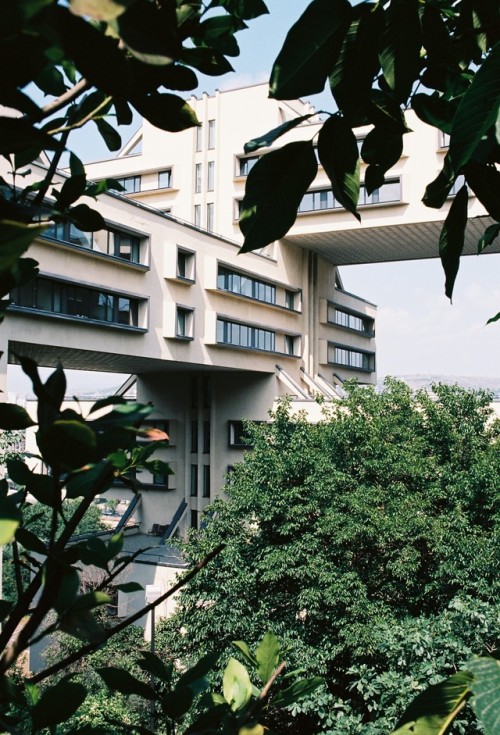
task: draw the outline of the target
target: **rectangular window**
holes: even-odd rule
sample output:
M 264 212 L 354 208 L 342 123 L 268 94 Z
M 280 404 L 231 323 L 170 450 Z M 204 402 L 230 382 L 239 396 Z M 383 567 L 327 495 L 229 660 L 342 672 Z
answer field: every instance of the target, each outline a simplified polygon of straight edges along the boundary
M 191 425 L 190 450 L 192 454 L 196 454 L 198 451 L 198 422 L 194 420 L 191 421 Z
M 248 176 L 248 175 L 255 164 L 259 159 L 259 156 L 251 156 L 253 157 L 239 158 L 238 161 L 238 175 L 241 176 Z
M 196 531 L 198 528 L 198 511 L 196 510 L 191 510 L 190 512 L 190 516 L 191 528 L 195 529 Z
M 292 355 L 298 355 L 298 337 L 290 335 L 284 335 L 284 348 L 285 354 Z
M 450 191 L 448 196 L 451 197 L 455 196 L 465 183 L 465 178 L 463 175 L 459 175 L 456 179 Z
M 328 320 L 339 326 L 359 332 L 368 336 L 373 336 L 374 319 L 361 315 L 349 312 L 332 305 L 329 305 L 329 311 Z
M 365 186 L 361 185 L 358 205 L 362 206 L 401 201 L 401 186 L 400 179 L 398 178 L 386 182 L 378 189 L 368 196 Z M 299 213 L 305 212 L 335 209 L 343 209 L 342 205 L 335 199 L 330 189 L 306 192 L 298 208 Z
M 211 232 L 215 231 L 214 230 L 214 203 L 208 203 L 207 206 L 207 230 Z
M 190 497 L 198 497 L 198 465 L 192 464 L 190 467 Z
M 247 435 L 245 430 L 243 421 L 229 421 L 228 428 L 229 429 L 228 442 L 229 447 L 238 448 L 251 448 L 252 445 L 248 442 Z
M 172 184 L 172 173 L 170 168 L 166 170 L 158 172 L 158 188 L 171 188 Z
M 203 454 L 210 454 L 210 421 L 203 421 Z
M 215 127 L 216 121 L 213 119 L 208 121 L 208 149 L 214 149 L 215 147 Z
M 136 193 L 141 191 L 141 176 L 137 175 L 138 176 L 132 176 L 120 178 L 116 178 L 116 181 L 124 187 L 124 191 L 119 193 L 123 194 Z
M 210 498 L 210 465 L 203 465 L 203 477 L 202 498 Z
M 196 151 L 198 152 L 202 151 L 203 147 L 203 134 L 204 132 L 202 124 L 199 124 L 197 128 L 196 129 Z
M 177 254 L 177 277 L 194 282 L 195 278 L 195 253 L 191 251 L 185 250 L 179 247 Z
M 117 231 L 110 231 L 108 239 L 108 254 L 136 263 L 140 263 L 140 248 L 141 240 L 139 236 Z
M 207 191 L 213 191 L 215 187 L 215 162 L 213 161 L 208 162 L 207 175 Z
M 252 299 L 272 304 L 276 304 L 276 286 L 221 266 L 219 266 L 217 283 L 218 289 L 245 296 Z
M 296 310 L 296 306 L 297 292 L 286 289 L 285 292 L 285 307 L 291 310 Z
M 364 352 L 352 349 L 347 347 L 335 345 L 329 345 L 328 358 L 330 363 L 341 365 L 348 368 L 361 370 L 367 372 L 373 372 L 375 368 L 375 357 L 374 353 Z
M 182 338 L 193 339 L 193 311 L 194 310 L 182 307 L 177 307 L 176 318 L 176 336 Z
M 11 297 L 13 305 L 37 309 L 45 313 L 52 313 L 112 324 L 138 327 L 139 299 L 99 290 L 58 281 L 52 281 L 44 277 L 39 277 L 25 285 L 12 290 Z
M 201 227 L 201 205 L 197 204 L 199 205 L 194 205 L 194 225 L 197 227 Z
M 200 163 L 196 163 L 195 168 L 195 193 L 200 193 L 202 190 L 202 164 Z
M 275 332 L 268 330 L 222 319 L 217 319 L 217 343 L 224 344 L 253 349 L 257 349 L 271 352 L 275 351 Z
M 166 474 L 158 474 L 154 473 L 153 476 L 153 484 L 168 487 L 168 475 Z
M 146 238 L 142 236 L 115 229 L 101 230 L 96 233 L 84 232 L 70 222 L 51 224 L 48 229 L 44 231 L 43 236 L 52 238 L 57 240 L 105 254 L 135 263 L 139 263 L 141 255 L 141 244 Z

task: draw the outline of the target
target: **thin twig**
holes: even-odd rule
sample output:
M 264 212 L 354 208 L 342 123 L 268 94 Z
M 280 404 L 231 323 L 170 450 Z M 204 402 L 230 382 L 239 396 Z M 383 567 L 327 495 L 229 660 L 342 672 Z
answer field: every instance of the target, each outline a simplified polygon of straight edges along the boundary
M 198 563 L 188 572 L 172 587 L 165 593 L 152 603 L 144 607 L 129 617 L 106 632 L 102 641 L 90 643 L 55 664 L 36 674 L 27 680 L 31 683 L 37 683 L 58 672 L 99 648 L 111 638 L 129 626 L 154 609 L 173 595 L 184 586 L 195 576 L 214 558 L 221 552 L 225 545 L 221 544 Z
M 112 98 L 113 97 L 109 96 L 104 99 L 97 107 L 76 123 L 71 125 L 65 126 L 51 130 L 47 131 L 50 136 L 62 132 L 70 131 L 75 129 L 80 128 L 93 118 L 99 110 L 108 105 Z
M 272 686 L 285 667 L 287 662 L 283 661 L 281 663 L 273 673 L 261 691 L 258 700 L 263 701 L 267 696 Z
M 41 206 L 48 189 L 53 179 L 59 164 L 60 159 L 65 149 L 70 130 L 67 130 L 62 133 L 57 150 L 55 151 L 46 175 L 36 196 L 33 201 L 33 206 Z
M 46 105 L 35 115 L 31 116 L 32 120 L 37 122 L 51 115 L 59 110 L 81 95 L 81 94 L 92 86 L 86 79 L 82 78 L 71 88 L 59 97 Z

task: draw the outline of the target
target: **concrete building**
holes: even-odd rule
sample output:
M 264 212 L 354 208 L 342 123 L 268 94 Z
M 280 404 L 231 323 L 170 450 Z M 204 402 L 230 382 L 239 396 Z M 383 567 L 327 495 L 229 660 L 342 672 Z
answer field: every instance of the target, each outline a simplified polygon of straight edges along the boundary
M 29 251 L 41 263 L 38 281 L 16 290 L 1 333 L 4 353 L 0 363 L 0 376 L 5 377 L 8 362 L 15 362 L 17 353 L 34 357 L 41 365 L 124 372 L 137 376 L 138 398 L 156 405 L 154 420 L 166 428 L 171 440 L 165 454 L 175 475 L 144 477 L 143 503 L 136 511 L 142 533 L 159 526 L 162 533 L 197 525 L 201 511 L 222 488 L 227 470 L 243 455 L 242 419 L 264 421 L 277 396 L 291 394 L 299 405 L 311 406 L 315 394 L 335 400 L 342 381 L 351 377 L 367 383 L 375 382 L 375 306 L 343 290 L 338 264 L 435 256 L 439 231 L 450 203 L 440 211 L 426 209 L 420 201 L 425 185 L 441 167 L 445 142 L 410 113 L 409 122 L 415 132 L 406 136 L 403 157 L 389 173 L 385 185 L 369 196 L 361 189 L 361 225 L 335 202 L 322 167 L 300 207 L 297 221 L 287 237 L 255 253 L 239 255 L 238 211 L 247 175 L 257 156 L 244 154 L 244 142 L 296 116 L 315 112 L 307 103 L 268 101 L 266 84 L 191 100 L 202 126 L 173 135 L 156 130 L 146 123 L 116 158 L 88 166 L 89 178 L 117 177 L 123 182 L 126 195 L 103 195 L 95 205 L 107 222 L 106 230 L 89 235 L 68 224 L 50 227 Z M 471 253 L 488 220 L 478 202 L 472 197 L 466 248 Z M 316 136 L 319 120 L 314 115 L 276 143 Z

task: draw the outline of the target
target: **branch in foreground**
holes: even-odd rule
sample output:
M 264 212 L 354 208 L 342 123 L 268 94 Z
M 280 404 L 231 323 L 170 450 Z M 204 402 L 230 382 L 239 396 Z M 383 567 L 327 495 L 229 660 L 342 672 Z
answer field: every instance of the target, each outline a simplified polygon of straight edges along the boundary
M 152 603 L 140 609 L 140 610 L 106 632 L 104 639 L 102 641 L 88 644 L 77 651 L 51 666 L 43 670 L 27 680 L 30 683 L 37 683 L 58 672 L 99 648 L 112 637 L 126 628 L 154 609 L 160 604 L 169 598 L 189 582 L 194 577 L 214 558 L 222 551 L 225 545 L 222 544 L 217 547 L 199 562 L 188 572 L 172 587 L 164 594 Z

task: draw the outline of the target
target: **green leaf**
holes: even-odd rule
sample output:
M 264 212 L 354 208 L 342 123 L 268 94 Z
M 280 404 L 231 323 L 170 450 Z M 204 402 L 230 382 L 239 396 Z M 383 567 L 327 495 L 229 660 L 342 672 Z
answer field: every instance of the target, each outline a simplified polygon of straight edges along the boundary
M 96 437 L 92 429 L 83 422 L 72 420 L 56 420 L 43 435 L 38 432 L 38 444 L 45 460 L 51 465 L 58 465 L 67 470 L 73 470 L 81 467 L 94 459 L 96 444 Z
M 175 95 L 166 93 L 155 93 L 146 97 L 133 99 L 132 103 L 139 113 L 145 117 L 151 124 L 160 129 L 172 132 L 178 132 L 200 124 L 193 109 L 181 98 Z
M 116 151 L 120 149 L 122 145 L 121 137 L 117 131 L 105 120 L 102 118 L 96 118 L 94 121 L 105 143 L 110 151 Z
M 6 600 L 0 599 L 0 621 L 2 621 L 6 619 L 6 618 L 9 614 L 12 608 L 14 603 Z
M 168 693 L 162 697 L 161 696 L 160 702 L 162 709 L 166 716 L 173 719 L 177 719 L 186 713 L 191 706 L 195 694 L 191 688 L 184 686 L 177 686 L 174 691 Z
M 379 53 L 379 57 L 385 80 L 399 102 L 404 103 L 408 98 L 415 83 L 418 79 L 421 63 L 420 57 L 421 43 L 421 33 L 418 0 L 392 0 L 385 14 L 385 29 L 382 40 L 382 46 Z
M 139 680 L 126 671 L 115 667 L 103 667 L 96 669 L 98 673 L 110 689 L 118 691 L 123 694 L 128 695 L 137 695 L 146 699 L 153 700 L 157 698 L 156 692 L 147 684 Z
M 323 166 L 331 182 L 333 194 L 340 204 L 360 221 L 360 216 L 357 210 L 360 188 L 360 163 L 356 138 L 349 125 L 340 116 L 332 116 L 323 124 L 318 137 L 318 153 L 320 162 Z
M 85 169 L 83 164 L 79 157 L 72 152 L 70 152 L 70 171 L 72 176 L 85 176 Z
M 494 735 L 500 731 L 500 662 L 493 658 L 476 658 L 467 664 L 467 668 L 473 675 L 471 686 L 473 697 L 471 701 L 471 705 L 484 728 L 489 735 Z
M 497 193 L 500 191 L 500 174 L 495 165 L 490 165 L 483 163 L 478 163 L 472 160 L 465 165 L 463 170 L 467 183 L 481 203 L 494 220 L 500 221 L 500 198 Z
M 463 165 L 469 161 L 482 138 L 497 119 L 500 107 L 500 42 L 497 42 L 487 58 L 481 65 L 476 74 L 472 83 L 460 101 L 452 126 L 448 153 L 451 166 L 455 172 L 459 172 Z
M 244 148 L 244 153 L 250 153 L 262 147 L 268 147 L 280 137 L 306 120 L 315 115 L 315 113 L 311 113 L 306 115 L 295 118 L 286 122 L 266 133 L 245 143 Z
M 85 190 L 86 184 L 86 180 L 85 175 L 80 175 L 78 176 L 72 176 L 65 181 L 60 191 L 52 190 L 57 202 L 57 207 L 61 210 L 65 210 L 74 202 L 82 196 Z
M 35 425 L 28 413 L 24 408 L 15 404 L 1 403 L 0 406 L 0 429 L 5 430 L 22 430 Z
M 0 497 L 0 545 L 2 546 L 12 541 L 22 518 L 20 512 L 14 503 L 7 497 Z
M 499 320 L 500 320 L 500 312 L 495 315 L 495 316 L 490 318 L 486 323 L 487 324 L 493 323 Z
M 15 266 L 18 262 L 20 257 L 28 248 L 33 241 L 47 229 L 47 226 L 30 225 L 6 220 L 0 221 L 0 274 L 2 274 Z
M 59 410 L 64 399 L 66 390 L 66 378 L 61 365 L 58 366 L 50 375 L 44 385 L 46 395 L 52 399 L 52 405 Z
M 122 551 L 124 543 L 124 532 L 119 532 L 112 535 L 108 542 L 106 552 L 108 561 L 114 558 Z
M 184 686 L 188 686 L 196 690 L 197 688 L 195 683 L 204 678 L 213 668 L 220 657 L 220 653 L 212 653 L 204 656 L 191 668 L 186 671 L 180 678 L 177 685 L 179 687 Z
M 447 153 L 444 160 L 442 169 L 436 178 L 431 183 L 427 185 L 422 202 L 427 206 L 438 209 L 442 207 L 448 197 L 456 177 L 455 176 L 451 167 L 448 155 Z
M 87 205 L 82 203 L 71 208 L 67 214 L 68 219 L 74 223 L 81 229 L 86 232 L 92 232 L 105 229 L 106 225 L 105 221 L 100 213 L 92 209 Z
M 297 681 L 285 690 L 277 692 L 273 699 L 273 705 L 281 708 L 289 706 L 306 697 L 307 697 L 319 687 L 325 683 L 321 677 L 313 677 L 306 679 L 302 679 Z
M 28 485 L 32 477 L 33 473 L 25 463 L 25 462 L 20 459 L 7 459 L 6 464 L 8 476 L 15 484 L 22 486 Z
M 40 540 L 38 536 L 30 531 L 23 527 L 19 527 L 16 532 L 16 540 L 26 549 L 37 553 L 41 555 L 47 555 L 47 549 L 44 543 Z
M 456 714 L 470 695 L 471 675 L 467 672 L 460 671 L 436 685 L 430 687 L 418 695 L 410 705 L 399 722 L 393 735 L 444 735 L 447 731 L 451 722 Z
M 439 244 L 440 257 L 446 278 L 445 285 L 445 293 L 451 301 L 454 284 L 459 267 L 460 256 L 463 250 L 465 239 L 465 229 L 467 222 L 468 196 L 467 186 L 463 185 L 457 194 L 451 206 L 445 221 L 440 235 Z
M 225 8 L 229 13 L 246 20 L 253 19 L 269 12 L 263 0 L 212 0 L 209 7 L 220 6 Z
M 102 462 L 92 467 L 83 469 L 73 475 L 66 485 L 66 493 L 68 498 L 85 497 L 90 494 L 95 495 L 103 492 L 110 487 L 113 481 L 113 467 L 107 463 Z
M 120 449 L 115 452 L 111 453 L 107 456 L 107 460 L 115 467 L 120 470 L 124 469 L 129 465 L 130 461 L 127 453 L 122 449 Z
M 253 667 L 257 668 L 258 664 L 257 660 L 254 655 L 250 651 L 248 646 L 245 642 L 241 641 L 232 641 L 232 645 L 236 647 L 242 654 L 248 663 Z
M 447 134 L 451 132 L 453 118 L 456 111 L 456 105 L 437 94 L 430 95 L 424 94 L 417 94 L 412 96 L 411 104 L 412 108 L 420 119 L 424 122 L 438 129 Z
M 317 173 L 317 161 L 311 141 L 298 141 L 284 146 L 261 157 L 253 167 L 247 179 L 240 220 L 240 228 L 245 238 L 244 244 L 240 252 L 248 252 L 262 247 L 284 236 L 295 221 L 298 208 L 303 197 Z
M 193 48 L 183 49 L 180 60 L 186 64 L 195 68 L 204 74 L 211 76 L 217 76 L 225 74 L 234 70 L 232 66 L 222 54 L 212 49 L 200 47 L 201 48 Z
M 277 667 L 279 662 L 280 644 L 276 636 L 272 632 L 267 632 L 255 652 L 255 657 L 258 663 L 258 673 L 263 685 L 267 683 Z
M 45 95 L 50 95 L 58 97 L 64 94 L 67 88 L 65 84 L 63 75 L 56 66 L 49 64 L 35 76 L 34 82 Z
M 276 99 L 296 99 L 302 96 L 323 92 L 326 80 L 338 55 L 352 18 L 352 8 L 347 0 L 313 0 L 308 6 L 297 22 L 289 30 L 283 46 L 274 63 L 270 80 L 269 97 Z
M 59 494 L 57 489 L 57 485 L 54 477 L 47 475 L 40 475 L 33 472 L 26 487 L 27 491 L 41 503 L 50 507 L 54 507 L 58 502 L 58 498 Z
M 70 612 L 76 612 L 90 610 L 100 606 L 110 604 L 111 602 L 109 595 L 99 591 L 94 591 L 80 596 L 76 599 L 71 608 Z
M 52 727 L 69 719 L 78 709 L 85 700 L 87 692 L 86 688 L 82 684 L 69 681 L 65 679 L 51 687 L 45 689 L 39 701 L 33 708 L 31 713 L 33 721 L 33 726 L 35 731 L 40 730 L 46 727 Z
M 251 699 L 253 690 L 251 682 L 246 668 L 238 661 L 234 658 L 230 657 L 223 676 L 223 695 L 233 711 L 239 710 L 246 706 Z
M 367 135 L 363 142 L 361 150 L 361 155 L 364 161 L 369 164 L 377 165 L 384 175 L 389 169 L 399 161 L 403 150 L 403 140 L 401 131 L 396 130 L 391 126 L 384 125 L 380 124 L 375 126 Z
M 93 404 L 90 410 L 90 414 L 100 410 L 100 409 L 105 408 L 111 405 L 127 405 L 127 400 L 121 396 L 115 396 L 113 395 L 97 401 Z
M 22 152 L 27 148 L 33 148 L 55 150 L 60 143 L 51 136 L 30 125 L 28 121 L 23 118 L 5 117 L 0 117 L 0 154 L 5 155 L 12 153 Z
M 116 25 L 119 35 L 134 57 L 145 63 L 155 66 L 171 64 L 178 55 L 180 50 L 179 40 L 173 30 L 172 25 L 165 23 L 165 17 L 161 10 L 148 0 L 134 0 L 123 14 L 117 18 Z
M 143 586 L 137 582 L 129 582 L 121 584 L 114 585 L 116 589 L 126 594 L 145 590 Z
M 77 611 L 70 609 L 60 618 L 59 626 L 62 631 L 80 640 L 96 643 L 102 643 L 105 639 L 106 635 L 104 630 L 89 610 L 83 610 Z
M 60 613 L 64 613 L 72 607 L 77 597 L 80 586 L 80 579 L 77 571 L 73 568 L 69 568 L 64 570 L 57 594 L 53 604 L 55 610 Z
M 478 243 L 478 255 L 487 247 L 492 244 L 492 243 L 500 233 L 500 223 L 495 223 L 487 228 L 480 239 Z
M 173 663 L 170 662 L 166 664 L 155 654 L 148 651 L 141 651 L 142 660 L 139 661 L 138 664 L 142 670 L 153 675 L 158 679 L 168 684 L 171 680 L 173 671 Z M 125 585 L 121 585 L 116 587 L 120 589 Z

